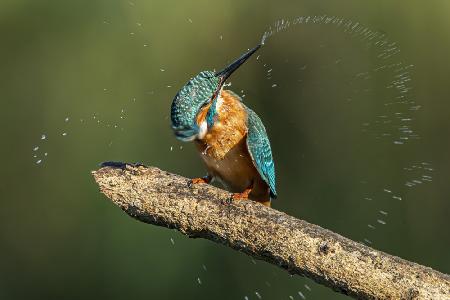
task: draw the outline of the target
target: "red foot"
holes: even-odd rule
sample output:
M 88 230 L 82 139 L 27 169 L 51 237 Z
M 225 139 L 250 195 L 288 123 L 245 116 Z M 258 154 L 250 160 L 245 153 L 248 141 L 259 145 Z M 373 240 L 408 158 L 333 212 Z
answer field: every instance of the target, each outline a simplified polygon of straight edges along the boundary
M 192 180 L 191 178 L 191 183 L 194 184 L 199 184 L 208 183 L 207 180 L 206 180 L 203 178 L 193 178 Z
M 251 189 L 246 189 L 244 192 L 240 193 L 234 193 L 231 195 L 231 199 L 234 200 L 242 199 L 247 200 L 248 200 L 249 195 L 251 191 Z
M 200 178 L 194 178 L 190 180 L 189 179 L 188 186 L 190 187 L 195 184 L 206 184 L 204 183 L 208 184 L 211 180 L 211 178 L 209 177 L 202 177 Z

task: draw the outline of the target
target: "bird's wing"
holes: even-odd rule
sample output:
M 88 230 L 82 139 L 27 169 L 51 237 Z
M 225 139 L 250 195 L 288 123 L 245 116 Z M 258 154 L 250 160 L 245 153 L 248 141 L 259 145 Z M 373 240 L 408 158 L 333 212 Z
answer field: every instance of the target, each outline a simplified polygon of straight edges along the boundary
M 247 126 L 248 124 L 247 142 L 247 146 L 252 159 L 255 166 L 263 180 L 267 183 L 270 189 L 271 196 L 274 200 L 277 196 L 275 184 L 275 169 L 271 149 L 269 140 L 264 126 L 261 120 L 255 112 L 248 108 L 246 108 L 248 116 Z

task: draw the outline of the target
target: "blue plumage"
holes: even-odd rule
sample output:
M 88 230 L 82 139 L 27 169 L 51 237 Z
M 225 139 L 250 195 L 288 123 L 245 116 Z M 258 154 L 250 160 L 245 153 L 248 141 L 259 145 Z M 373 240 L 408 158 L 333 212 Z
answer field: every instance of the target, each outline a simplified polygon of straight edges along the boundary
M 270 143 L 264 126 L 258 115 L 248 107 L 246 107 L 248 118 L 247 123 L 248 127 L 247 140 L 247 147 L 254 163 L 261 177 L 268 185 L 270 189 L 271 198 L 275 199 L 277 197 L 275 177 L 275 170 Z
M 221 79 L 216 77 L 214 72 L 210 71 L 203 71 L 193 78 L 178 92 L 173 101 L 171 109 L 171 114 L 172 128 L 176 133 L 178 138 L 182 140 L 189 140 L 197 134 L 199 129 L 195 121 L 196 116 L 201 107 L 210 101 L 212 96 L 218 88 Z
M 220 72 L 204 71 L 194 77 L 178 92 L 173 101 L 171 109 L 171 115 L 172 127 L 178 139 L 185 141 L 194 141 L 208 172 L 207 176 L 193 179 L 191 183 L 209 183 L 213 179 L 219 179 L 232 193 L 232 199 L 251 199 L 270 207 L 270 200 L 277 197 L 275 178 L 275 169 L 269 140 L 264 126 L 257 114 L 243 104 L 241 98 L 233 92 L 221 89 L 228 77 L 262 46 L 258 44 L 256 47 L 246 52 Z

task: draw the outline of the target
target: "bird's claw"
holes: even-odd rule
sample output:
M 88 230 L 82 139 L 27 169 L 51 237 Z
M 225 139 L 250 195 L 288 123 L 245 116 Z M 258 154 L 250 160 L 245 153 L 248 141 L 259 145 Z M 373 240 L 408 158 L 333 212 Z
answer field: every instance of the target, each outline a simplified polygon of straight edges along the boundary
M 188 181 L 188 187 L 190 188 L 194 187 L 192 186 L 196 184 L 201 184 L 208 183 L 206 179 L 204 178 L 193 178 Z

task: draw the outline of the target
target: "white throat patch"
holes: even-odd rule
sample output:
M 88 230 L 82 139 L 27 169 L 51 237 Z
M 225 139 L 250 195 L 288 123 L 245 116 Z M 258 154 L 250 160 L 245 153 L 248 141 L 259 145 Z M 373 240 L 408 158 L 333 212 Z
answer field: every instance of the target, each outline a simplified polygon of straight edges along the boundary
M 205 136 L 207 132 L 207 123 L 205 119 L 200 125 L 199 132 L 197 136 L 198 139 L 203 139 Z
M 216 111 L 220 111 L 219 110 L 223 104 L 223 100 L 224 101 L 222 97 L 221 98 L 222 88 L 219 93 L 216 105 Z
M 197 138 L 201 140 L 202 139 L 206 136 L 208 129 L 206 118 L 205 120 L 201 122 L 198 135 L 197 134 Z M 221 96 L 222 89 L 219 93 L 216 104 L 216 111 L 218 112 L 223 104 L 224 100 Z

